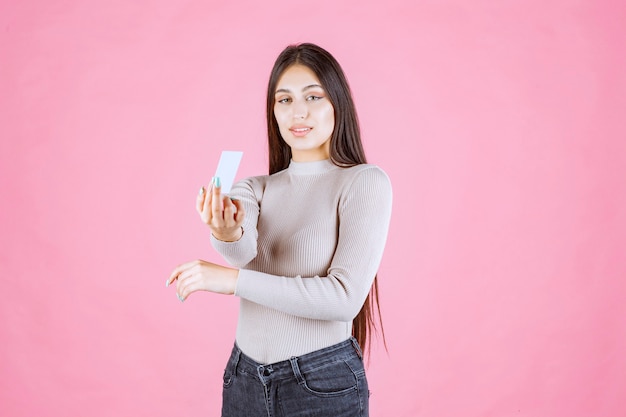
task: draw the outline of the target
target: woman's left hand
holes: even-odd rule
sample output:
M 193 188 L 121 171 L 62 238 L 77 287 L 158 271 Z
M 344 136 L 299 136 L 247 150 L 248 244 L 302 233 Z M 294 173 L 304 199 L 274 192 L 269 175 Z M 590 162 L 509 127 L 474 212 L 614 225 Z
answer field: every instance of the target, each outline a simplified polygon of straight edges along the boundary
M 220 265 L 201 260 L 196 260 L 177 266 L 166 282 L 166 286 L 169 286 L 172 282 L 177 281 L 177 296 L 182 303 L 191 293 L 198 291 L 208 291 L 223 294 L 234 294 L 236 286 L 239 270 L 237 269 L 225 267 Z

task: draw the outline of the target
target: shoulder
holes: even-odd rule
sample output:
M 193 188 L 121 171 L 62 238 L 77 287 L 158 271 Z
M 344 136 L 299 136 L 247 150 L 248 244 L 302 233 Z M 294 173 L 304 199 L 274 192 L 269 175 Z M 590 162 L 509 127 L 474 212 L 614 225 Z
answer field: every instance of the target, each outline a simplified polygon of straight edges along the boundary
M 382 187 L 391 189 L 391 182 L 389 177 L 385 171 L 377 165 L 371 164 L 360 164 L 355 166 L 341 169 L 342 175 L 345 175 L 347 181 L 353 184 L 368 184 L 373 187 L 378 188 Z
M 384 170 L 380 167 L 376 165 L 372 164 L 360 164 L 349 168 L 347 168 L 359 173 L 366 173 L 370 175 L 374 175 L 386 178 L 388 179 L 388 176 Z
M 377 166 L 372 164 L 361 164 L 356 166 L 341 169 L 339 174 L 344 177 L 342 181 L 340 201 L 342 209 L 354 203 L 358 205 L 370 205 L 379 202 L 383 205 L 391 204 L 392 196 L 392 188 L 390 179 L 384 170 Z
M 230 195 L 238 197 L 243 197 L 247 196 L 259 201 L 263 198 L 262 197 L 269 175 L 262 175 L 260 176 L 254 176 L 245 178 L 238 181 L 232 188 Z

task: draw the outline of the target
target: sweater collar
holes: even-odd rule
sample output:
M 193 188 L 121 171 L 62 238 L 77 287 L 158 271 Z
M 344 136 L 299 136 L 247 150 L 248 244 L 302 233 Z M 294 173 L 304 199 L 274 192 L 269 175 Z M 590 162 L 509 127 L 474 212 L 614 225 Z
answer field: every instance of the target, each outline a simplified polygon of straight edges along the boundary
M 291 173 L 297 175 L 311 175 L 324 173 L 339 168 L 339 167 L 333 164 L 328 158 L 324 160 L 308 162 L 296 162 L 291 160 L 288 170 Z

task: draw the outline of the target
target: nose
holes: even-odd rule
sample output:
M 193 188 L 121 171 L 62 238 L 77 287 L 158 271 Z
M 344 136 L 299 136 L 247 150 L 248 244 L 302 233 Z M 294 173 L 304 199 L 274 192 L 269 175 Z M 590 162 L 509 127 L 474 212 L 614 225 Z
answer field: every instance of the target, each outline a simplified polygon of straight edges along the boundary
M 293 107 L 293 117 L 296 119 L 304 119 L 306 118 L 308 114 L 308 109 L 305 101 L 300 100 L 296 100 L 298 101 L 294 101 Z

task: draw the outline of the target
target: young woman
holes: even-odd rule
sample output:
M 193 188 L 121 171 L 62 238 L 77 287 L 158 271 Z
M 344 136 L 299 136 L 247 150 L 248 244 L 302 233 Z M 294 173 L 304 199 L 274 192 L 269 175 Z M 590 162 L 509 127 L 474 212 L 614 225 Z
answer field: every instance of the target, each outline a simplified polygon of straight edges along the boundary
M 219 178 L 215 178 L 209 190 L 201 189 L 197 199 L 197 209 L 202 219 L 211 229 L 213 246 L 232 267 L 226 267 L 200 260 L 181 265 L 174 270 L 166 284 L 177 281 L 177 295 L 182 302 L 193 292 L 202 290 L 235 295 L 241 299 L 235 346 L 224 373 L 222 416 L 367 416 L 369 395 L 360 346 L 366 346 L 373 319 L 372 307 L 377 307 L 376 275 L 383 252 L 391 213 L 392 196 L 389 178 L 380 168 L 366 163 L 355 108 L 345 76 L 337 61 L 325 50 L 313 44 L 288 46 L 277 58 L 270 77 L 267 96 L 267 118 L 269 142 L 269 175 L 248 178 L 235 185 L 228 196 L 221 195 Z

